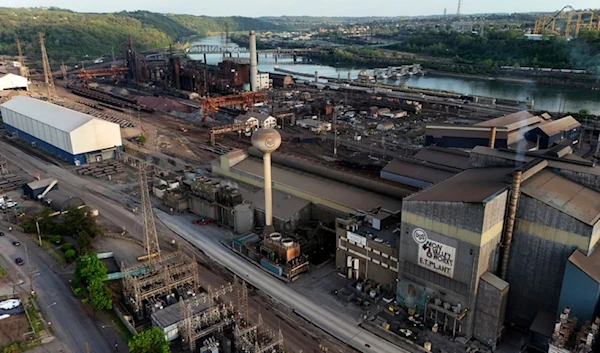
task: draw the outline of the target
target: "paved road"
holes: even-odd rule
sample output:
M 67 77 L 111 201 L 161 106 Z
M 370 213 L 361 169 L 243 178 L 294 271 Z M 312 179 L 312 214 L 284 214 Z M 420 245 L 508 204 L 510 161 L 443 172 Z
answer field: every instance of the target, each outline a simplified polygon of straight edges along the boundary
M 112 352 L 113 348 L 99 332 L 94 322 L 84 309 L 82 304 L 73 296 L 65 279 L 71 274 L 66 273 L 58 266 L 53 266 L 54 261 L 42 249 L 30 242 L 26 236 L 14 231 L 10 232 L 6 229 L 0 229 L 5 232 L 5 236 L 0 237 L 0 246 L 2 253 L 14 266 L 10 270 L 17 271 L 26 282 L 19 286 L 22 291 L 29 292 L 32 288 L 28 279 L 29 271 L 33 272 L 31 276 L 39 307 L 45 317 L 51 324 L 58 339 L 62 344 L 62 351 L 75 353 L 86 352 L 86 342 L 89 347 L 89 353 L 103 353 Z M 14 263 L 15 257 L 20 257 L 26 261 L 25 265 L 17 267 Z M 19 240 L 22 245 L 17 247 L 12 245 L 12 240 Z
M 211 258 L 264 292 L 274 299 L 280 302 L 322 329 L 343 342 L 362 352 L 391 353 L 405 352 L 406 351 L 364 330 L 352 323 L 339 319 L 339 314 L 308 299 L 291 288 L 287 286 L 281 281 L 266 273 L 256 266 L 249 265 L 247 261 L 222 245 L 217 241 L 218 237 L 211 233 L 219 232 L 219 230 L 212 227 L 197 227 L 188 222 L 181 222 L 179 218 L 160 211 L 156 211 L 158 218 L 171 229 L 200 249 Z
M 363 352 L 391 353 L 404 352 L 402 349 L 356 326 L 354 322 L 350 323 L 340 319 L 340 314 L 333 311 L 310 300 L 258 268 L 254 266 L 249 266 L 248 262 L 233 253 L 215 240 L 221 237 L 219 228 L 205 227 L 199 235 L 197 227 L 188 222 L 182 222 L 177 218 L 157 210 L 164 224 L 197 247 L 214 260 L 232 271 L 274 299 L 291 308 L 306 319 L 338 339 Z M 32 174 L 38 172 L 60 179 L 60 188 L 69 193 L 82 196 L 88 205 L 99 210 L 102 215 L 108 218 L 116 224 L 125 227 L 140 229 L 140 220 L 138 215 L 117 206 L 106 198 L 123 203 L 129 201 L 127 197 L 121 193 L 113 191 L 93 181 L 86 180 L 68 171 L 56 166 L 50 165 L 36 158 L 23 154 L 20 150 L 0 140 L 0 149 L 7 159 Z M 157 222 L 157 227 L 162 227 L 161 222 Z

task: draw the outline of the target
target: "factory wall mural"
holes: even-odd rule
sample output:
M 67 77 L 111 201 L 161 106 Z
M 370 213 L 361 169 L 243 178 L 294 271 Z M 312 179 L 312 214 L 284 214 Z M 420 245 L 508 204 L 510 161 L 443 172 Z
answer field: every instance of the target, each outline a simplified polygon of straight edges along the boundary
M 413 230 L 413 240 L 419 244 L 418 257 L 418 265 L 445 276 L 452 278 L 454 273 L 454 269 L 456 254 L 456 250 L 455 248 L 430 239 L 427 234 L 423 229 L 418 228 Z

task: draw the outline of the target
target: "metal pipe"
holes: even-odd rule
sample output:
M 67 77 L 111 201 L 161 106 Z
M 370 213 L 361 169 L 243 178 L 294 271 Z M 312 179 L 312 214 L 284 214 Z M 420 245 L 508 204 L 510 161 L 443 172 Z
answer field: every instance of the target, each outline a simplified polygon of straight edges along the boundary
M 273 225 L 272 218 L 272 192 L 271 169 L 271 153 L 266 153 L 263 155 L 264 173 L 264 179 L 265 187 L 264 185 L 265 199 L 265 225 L 268 227 Z
M 493 149 L 495 145 L 496 135 L 497 129 L 496 127 L 492 127 L 490 131 L 489 146 L 489 147 Z
M 520 187 L 522 176 L 522 170 L 515 170 L 513 174 L 513 181 L 510 193 L 510 197 L 508 207 L 508 215 L 506 221 L 503 243 L 503 250 L 501 262 L 500 278 L 506 281 L 507 277 L 508 264 L 510 255 L 510 248 L 512 241 L 517 208 L 519 199 Z
M 257 83 L 258 77 L 257 79 L 258 74 L 257 61 L 256 36 L 255 31 L 250 31 L 249 36 L 250 63 L 250 84 L 252 93 L 257 91 Z

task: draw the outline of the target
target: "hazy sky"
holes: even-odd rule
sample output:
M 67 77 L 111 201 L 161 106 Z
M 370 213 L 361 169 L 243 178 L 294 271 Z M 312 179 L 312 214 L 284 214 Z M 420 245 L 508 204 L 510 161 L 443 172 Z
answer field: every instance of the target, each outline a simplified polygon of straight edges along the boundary
M 252 0 L 227 0 L 223 1 L 207 0 L 106 0 L 99 1 L 84 0 L 0 0 L 0 6 L 39 7 L 46 7 L 53 6 L 70 9 L 81 12 L 111 12 L 125 10 L 145 10 L 158 12 L 179 13 L 198 15 L 219 16 L 235 15 L 256 17 L 260 16 L 299 15 L 328 16 L 405 16 L 442 14 L 445 7 L 450 15 L 456 13 L 458 0 L 423 0 L 419 1 L 401 0 Z M 542 11 L 556 11 L 562 8 L 567 3 L 578 9 L 593 8 L 600 6 L 597 1 L 585 0 L 568 1 L 564 0 L 506 0 L 502 1 L 484 0 L 462 0 L 462 13 L 519 12 Z

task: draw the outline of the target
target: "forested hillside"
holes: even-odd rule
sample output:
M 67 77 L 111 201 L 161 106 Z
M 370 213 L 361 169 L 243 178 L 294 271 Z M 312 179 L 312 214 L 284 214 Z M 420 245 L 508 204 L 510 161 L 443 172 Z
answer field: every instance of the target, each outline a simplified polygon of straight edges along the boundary
M 45 32 L 47 50 L 51 61 L 63 60 L 67 62 L 74 62 L 86 56 L 92 58 L 104 55 L 110 55 L 113 48 L 117 55 L 124 51 L 128 36 L 131 35 L 137 48 L 163 48 L 181 39 L 194 35 L 204 35 L 208 33 L 225 31 L 226 27 L 231 31 L 257 29 L 255 30 L 277 29 L 276 25 L 258 19 L 239 17 L 216 18 L 186 15 L 168 15 L 143 11 L 102 14 L 79 13 L 60 9 L 28 9 L 0 8 L 0 55 L 16 55 L 16 38 L 20 38 L 24 55 L 30 57 L 32 61 L 39 61 L 39 50 L 38 32 Z

